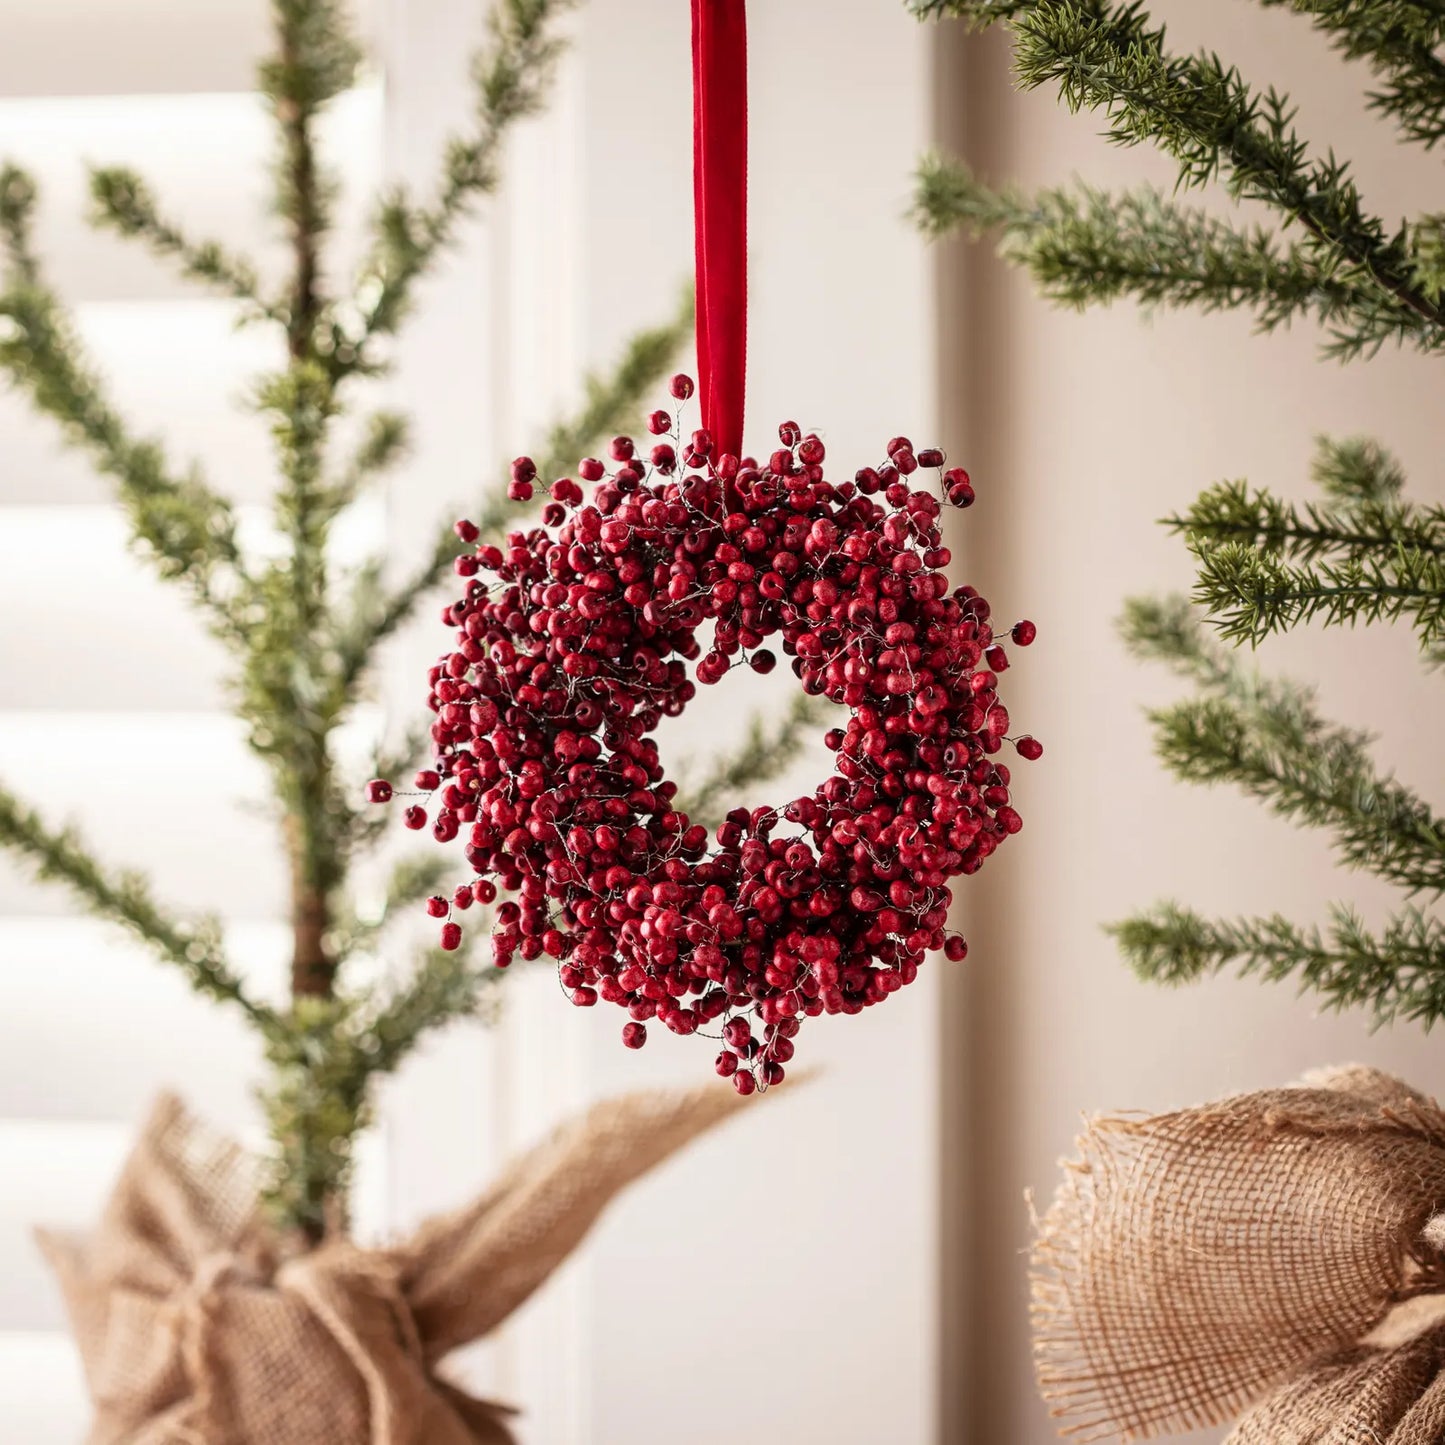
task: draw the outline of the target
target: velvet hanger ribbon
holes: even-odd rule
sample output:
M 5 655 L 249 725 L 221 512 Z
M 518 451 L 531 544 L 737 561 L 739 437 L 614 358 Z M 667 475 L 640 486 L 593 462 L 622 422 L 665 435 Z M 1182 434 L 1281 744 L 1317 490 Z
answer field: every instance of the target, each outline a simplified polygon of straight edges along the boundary
M 692 0 L 692 46 L 694 93 L 694 189 L 698 367 L 703 423 L 714 439 L 716 453 L 742 454 L 745 386 L 747 293 L 747 66 L 745 0 Z

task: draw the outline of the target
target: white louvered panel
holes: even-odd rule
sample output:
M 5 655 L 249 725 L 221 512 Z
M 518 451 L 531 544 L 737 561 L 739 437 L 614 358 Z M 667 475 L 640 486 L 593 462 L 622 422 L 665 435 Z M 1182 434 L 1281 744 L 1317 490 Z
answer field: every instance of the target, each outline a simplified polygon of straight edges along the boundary
M 185 589 L 158 577 L 150 563 L 132 548 L 127 520 L 118 507 L 0 507 L 0 618 L 25 619 L 23 626 L 0 626 L 0 711 L 14 709 L 131 711 L 212 710 L 224 704 L 223 678 L 229 674 L 230 656 L 207 632 Z M 330 554 L 335 565 L 350 568 L 381 546 L 383 517 L 380 502 L 356 507 L 336 528 Z M 260 553 L 275 537 L 269 513 L 253 508 L 238 513 L 238 530 Z
M 24 626 L 0 626 L 0 709 L 153 710 L 212 708 L 222 701 L 218 679 L 227 655 L 190 608 L 184 590 L 158 579 L 149 564 L 130 547 L 127 520 L 116 507 L 17 507 L 0 510 L 0 618 L 25 620 Z
M 59 1331 L 0 1331 L 0 1437 L 20 1445 L 74 1445 L 82 1438 L 90 1417 L 79 1356 L 67 1335 Z
M 160 960 L 118 929 L 91 919 L 0 919 L 0 976 L 11 981 L 0 1017 L 0 1117 L 36 1119 L 127 1119 L 138 1116 L 158 1089 L 176 1088 L 203 1114 L 230 1129 L 251 1123 L 250 1090 L 263 1061 L 259 1041 L 236 1011 L 198 1000 L 177 968 Z M 239 924 L 227 929 L 227 954 L 257 996 L 274 999 L 282 995 L 288 966 L 289 930 L 280 924 Z
M 0 155 L 31 170 L 43 190 L 36 240 L 50 277 L 71 302 L 197 295 L 196 285 L 178 278 L 170 264 L 151 258 L 140 244 L 96 231 L 86 223 L 90 205 L 86 164 L 124 165 L 139 171 L 156 192 L 166 214 L 201 238 L 219 238 L 272 271 L 284 252 L 280 230 L 270 210 L 269 178 L 274 145 L 273 128 L 258 96 L 241 94 L 97 96 L 0 101 Z M 324 159 L 339 172 L 343 188 L 336 207 L 335 244 L 330 252 L 339 281 L 350 278 L 374 200 L 382 114 L 381 86 L 375 82 L 341 96 L 322 118 L 318 129 Z
M 236 308 L 227 301 L 191 299 L 166 302 L 91 303 L 77 308 L 77 322 L 87 356 L 102 377 L 111 401 L 137 437 L 158 437 L 178 474 L 194 459 L 203 461 L 210 484 L 236 503 L 266 498 L 274 486 L 273 451 L 266 422 L 247 402 L 254 377 L 284 360 L 283 340 L 272 327 L 235 328 Z M 88 455 L 67 445 L 55 421 L 36 414 L 20 391 L 0 386 L 0 500 L 16 505 L 100 502 L 113 497 L 113 482 L 95 472 Z
M 269 801 L 268 776 L 244 745 L 240 723 L 219 715 L 108 712 L 100 701 L 90 713 L 0 713 L 0 775 L 55 823 L 81 819 L 83 834 L 98 854 L 115 866 L 140 868 L 151 875 L 161 897 L 193 910 L 212 908 L 232 917 L 279 917 L 285 906 L 285 879 L 275 829 L 265 811 Z M 33 883 L 11 858 L 0 858 L 0 914 L 68 914 L 74 906 L 61 888 Z

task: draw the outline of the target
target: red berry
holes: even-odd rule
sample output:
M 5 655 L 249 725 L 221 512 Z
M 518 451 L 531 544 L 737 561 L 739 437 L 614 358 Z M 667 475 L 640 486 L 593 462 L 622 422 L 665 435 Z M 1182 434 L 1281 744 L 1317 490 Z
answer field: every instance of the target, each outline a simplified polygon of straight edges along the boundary
M 393 795 L 392 785 L 386 780 L 376 779 L 368 782 L 366 791 L 368 802 L 380 804 L 390 801 Z
M 1037 635 L 1037 629 L 1034 623 L 1028 620 L 1021 620 L 1015 624 L 1011 630 L 1011 637 L 1015 644 L 1022 646 L 1028 646 L 1034 641 Z
M 460 925 L 454 922 L 448 922 L 443 925 L 440 935 L 440 944 L 443 950 L 454 951 L 459 948 L 462 940 L 462 930 Z
M 457 521 L 454 525 L 454 530 L 457 536 L 465 543 L 470 544 L 476 542 L 479 536 L 479 530 L 475 524 L 468 520 L 463 519 Z
M 672 421 L 670 414 L 663 410 L 656 410 L 649 415 L 647 422 L 649 432 L 654 435 L 665 435 L 671 431 Z
M 645 1025 L 639 1022 L 633 1021 L 624 1025 L 622 1031 L 622 1041 L 627 1048 L 636 1050 L 642 1048 L 647 1040 L 647 1031 Z
M 600 460 L 593 458 L 586 458 L 579 463 L 578 470 L 579 475 L 587 482 L 596 482 L 602 479 L 605 474 L 605 466 Z
M 694 393 L 694 382 L 689 376 L 680 373 L 673 376 L 669 385 L 670 393 L 676 400 L 688 400 Z
M 449 912 L 448 900 L 439 895 L 435 895 L 427 899 L 426 904 L 427 911 L 430 916 L 440 918 L 446 917 Z
M 930 448 L 917 452 L 917 461 L 920 466 L 927 468 L 933 468 L 942 466 L 945 458 L 941 450 L 934 448 Z
M 407 808 L 403 815 L 404 824 L 408 829 L 419 830 L 427 824 L 427 813 L 425 809 L 419 806 L 413 805 Z
M 1020 756 L 1031 761 L 1036 760 L 1043 755 L 1043 745 L 1032 736 L 1026 735 L 1017 739 L 1015 746 Z
M 959 934 L 949 934 L 945 940 L 943 950 L 946 958 L 957 963 L 967 958 L 968 946 L 966 942 Z
M 756 1087 L 756 1080 L 751 1072 L 740 1069 L 732 1075 L 733 1086 L 738 1094 L 745 1097 L 754 1094 Z

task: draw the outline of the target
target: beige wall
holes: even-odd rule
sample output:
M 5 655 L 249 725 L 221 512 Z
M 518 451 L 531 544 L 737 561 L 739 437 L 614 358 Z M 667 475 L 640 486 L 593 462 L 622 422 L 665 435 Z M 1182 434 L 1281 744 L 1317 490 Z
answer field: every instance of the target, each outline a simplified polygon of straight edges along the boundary
M 1081 316 L 1052 310 L 990 258 L 953 246 L 941 256 L 946 314 L 944 409 L 953 450 L 975 474 L 980 500 L 964 525 L 966 567 L 1003 617 L 1032 616 L 1041 636 L 1007 676 L 1010 712 L 1047 747 L 1020 787 L 1026 829 L 965 892 L 973 948 L 945 1011 L 949 1238 L 945 1351 L 947 1439 L 989 1445 L 1039 1445 L 1055 1436 L 1033 1389 L 1027 1344 L 1026 1188 L 1047 1199 L 1084 1109 L 1176 1106 L 1225 1091 L 1285 1081 L 1308 1067 L 1358 1058 L 1397 1069 L 1428 1090 L 1445 1089 L 1445 1041 L 1405 1026 L 1373 1035 L 1360 1014 L 1328 1015 L 1289 988 L 1226 980 L 1169 992 L 1136 982 L 1097 925 L 1168 894 L 1219 912 L 1280 910 L 1301 919 L 1322 918 L 1328 899 L 1353 900 L 1377 918 L 1389 892 L 1332 868 L 1327 846 L 1226 789 L 1208 792 L 1174 783 L 1154 760 L 1142 706 L 1176 695 L 1174 683 L 1126 658 L 1111 625 L 1127 593 L 1188 587 L 1188 554 L 1152 522 L 1216 479 L 1241 476 L 1302 497 L 1313 433 L 1370 431 L 1399 451 L 1418 497 L 1440 499 L 1438 367 L 1395 353 L 1347 369 L 1315 359 L 1315 330 L 1254 338 L 1247 318 L 1162 315 L 1149 322 L 1128 305 Z M 1387 215 L 1439 206 L 1439 159 L 1399 148 L 1362 106 L 1365 72 L 1339 64 L 1302 21 L 1217 0 L 1157 5 L 1177 45 L 1206 44 L 1296 96 L 1305 133 L 1357 160 L 1365 197 Z M 1079 175 L 1102 185 L 1172 177 L 1153 153 L 1107 146 L 1095 116 L 1069 117 L 1048 93 L 1010 94 L 998 37 L 947 42 L 940 64 L 945 125 L 963 128 L 965 147 L 990 176 L 1036 185 Z M 1408 636 L 1382 630 L 1302 637 L 1262 649 L 1262 661 L 1316 681 L 1332 715 L 1381 733 L 1380 754 L 1439 801 L 1439 683 L 1420 674 Z

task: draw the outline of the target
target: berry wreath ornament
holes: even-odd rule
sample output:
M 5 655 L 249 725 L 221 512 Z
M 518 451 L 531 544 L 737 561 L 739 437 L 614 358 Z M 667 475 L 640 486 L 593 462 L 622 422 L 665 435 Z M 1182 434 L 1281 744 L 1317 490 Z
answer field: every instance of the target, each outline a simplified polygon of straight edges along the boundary
M 456 911 L 495 902 L 492 945 L 496 966 L 550 956 L 574 1005 L 625 1007 L 624 1044 L 641 1048 L 651 1019 L 677 1033 L 720 1037 L 717 1070 L 743 1095 L 782 1081 L 803 1016 L 859 1012 L 912 982 L 930 949 L 961 961 L 967 945 L 946 927 L 953 878 L 972 873 L 1021 824 L 1000 752 L 1011 726 L 996 686 L 1009 661 L 985 600 L 971 586 L 950 587 L 939 524 L 943 501 L 966 508 L 975 498 L 967 473 L 895 436 L 882 463 L 838 484 L 825 476 L 823 441 L 787 421 L 766 463 L 742 454 L 746 98 L 717 79 L 745 74 L 741 0 L 694 0 L 698 341 L 704 426 L 683 439 L 675 412 L 653 412 L 647 456 L 626 436 L 611 443 L 611 469 L 592 457 L 552 484 L 538 527 L 515 531 L 498 547 L 463 520 L 456 530 L 475 550 L 455 561 L 466 591 L 442 612 L 454 640 L 429 673 L 436 766 L 417 775 L 417 788 L 439 795 L 431 830 L 442 843 L 461 839 L 476 881 L 430 903 L 446 949 L 461 943 Z M 739 665 L 767 674 L 777 663 L 777 644 L 805 692 L 846 708 L 846 721 L 825 733 L 835 770 L 810 793 L 776 807 L 734 808 L 712 835 L 677 807 L 654 732 Z M 512 464 L 511 496 L 531 497 L 537 469 L 525 456 Z M 1021 620 L 1008 635 L 1020 647 L 1034 640 L 1034 624 Z M 921 471 L 940 472 L 940 495 L 912 484 Z M 692 396 L 692 379 L 677 375 L 670 388 L 678 404 Z M 1035 738 L 1012 739 L 1025 760 L 1043 753 Z M 429 810 L 414 802 L 405 821 L 423 828 Z M 389 801 L 392 785 L 374 781 L 372 800 Z

